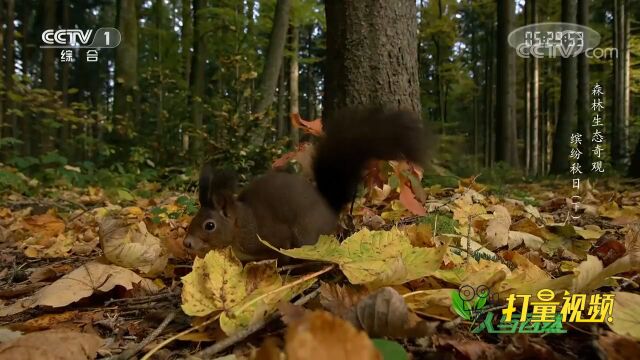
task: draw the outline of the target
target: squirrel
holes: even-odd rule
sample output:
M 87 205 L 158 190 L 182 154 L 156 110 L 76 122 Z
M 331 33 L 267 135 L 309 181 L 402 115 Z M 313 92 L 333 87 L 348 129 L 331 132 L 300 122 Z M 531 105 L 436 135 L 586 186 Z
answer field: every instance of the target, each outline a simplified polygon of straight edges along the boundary
M 346 109 L 336 114 L 335 121 L 324 124 L 324 135 L 316 145 L 312 163 L 315 186 L 302 176 L 272 170 L 252 181 L 235 198 L 236 186 L 236 176 L 232 171 L 214 168 L 210 163 L 203 166 L 199 180 L 199 201 L 201 207 L 190 223 L 184 245 L 191 254 L 203 256 L 211 249 L 231 246 L 235 255 L 243 262 L 276 258 L 287 263 L 289 259 L 267 247 L 258 240 L 258 236 L 277 248 L 287 249 L 315 244 L 320 235 L 333 233 L 337 230 L 340 211 L 355 195 L 365 167 L 370 160 L 408 160 L 420 165 L 426 163 L 427 147 L 427 134 L 418 115 L 409 111 L 371 108 L 367 109 Z

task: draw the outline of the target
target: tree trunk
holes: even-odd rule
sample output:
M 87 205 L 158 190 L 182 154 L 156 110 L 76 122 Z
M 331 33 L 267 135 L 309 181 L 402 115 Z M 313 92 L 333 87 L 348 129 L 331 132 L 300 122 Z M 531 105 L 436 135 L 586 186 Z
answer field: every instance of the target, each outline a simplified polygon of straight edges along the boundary
M 182 0 L 182 29 L 181 33 L 182 53 L 183 62 L 184 70 L 184 79 L 189 87 L 191 65 L 191 49 L 193 42 L 193 25 L 191 4 L 192 0 Z
M 484 95 L 484 101 L 485 143 L 485 153 L 484 166 L 490 168 L 493 166 L 494 154 L 493 148 L 495 143 L 493 140 L 494 132 L 494 128 L 493 124 L 494 120 L 493 113 L 494 105 L 493 107 L 494 76 L 493 72 L 494 58 L 493 44 L 494 30 L 493 21 L 491 21 L 489 25 L 489 30 L 487 34 L 487 38 L 485 52 L 484 76 L 485 80 Z
M 5 98 L 0 93 L 0 139 L 2 139 L 4 135 L 4 110 Z M 4 56 L 0 56 L 0 82 L 2 82 L 2 89 L 5 90 L 5 76 L 9 73 L 4 66 Z M 4 14 L 5 11 L 4 6 L 4 2 L 0 2 L 0 24 L 3 23 L 5 17 Z M 4 31 L 0 30 L 0 48 L 4 53 Z M 0 162 L 4 157 L 0 154 Z
M 120 45 L 116 48 L 114 102 L 113 108 L 114 112 L 114 124 L 116 136 L 119 141 L 130 138 L 132 133 L 137 122 L 135 104 L 137 96 L 137 89 L 138 85 L 137 74 L 138 46 L 138 21 L 136 13 L 136 0 L 118 0 L 118 16 L 117 18 L 118 28 L 121 33 L 122 39 Z
M 296 113 L 299 114 L 299 70 L 298 61 L 299 39 L 299 33 L 298 26 L 291 26 L 291 52 L 289 80 L 290 92 L 289 96 L 290 98 L 290 106 L 289 113 L 292 114 Z M 296 146 L 299 142 L 299 136 L 298 129 L 292 125 L 290 134 L 292 143 Z
M 498 0 L 497 5 L 498 22 L 497 29 L 497 69 L 500 69 L 497 73 L 496 106 L 496 161 L 503 161 L 512 166 L 517 167 L 519 163 L 518 158 L 515 106 L 515 53 L 508 43 L 507 38 L 513 27 L 514 19 L 514 5 L 513 1 L 507 0 Z
M 551 168 L 551 172 L 555 174 L 562 174 L 567 172 L 569 168 L 570 142 L 571 133 L 575 126 L 577 91 L 577 62 L 575 57 L 570 56 L 561 60 L 561 71 L 560 110 L 553 141 L 553 150 Z M 576 19 L 576 0 L 562 0 L 562 22 L 575 23 Z
M 591 167 L 591 116 L 590 108 L 589 63 L 585 53 L 578 54 L 577 65 L 578 76 L 577 91 L 578 134 L 579 132 L 583 138 L 580 149 L 583 153 L 580 158 L 580 163 L 584 171 L 590 171 Z M 581 25 L 588 26 L 589 14 L 589 0 L 578 0 L 577 11 L 577 23 Z
M 386 1 L 382 0 L 326 0 L 325 5 L 327 29 L 326 34 L 326 59 L 325 86 L 323 104 L 323 122 L 331 122 L 336 111 L 347 106 L 363 105 L 405 109 L 421 114 L 419 91 L 417 54 L 417 31 L 416 2 L 411 0 Z
M 203 16 L 201 10 L 207 7 L 207 0 L 193 0 L 193 49 L 194 49 L 192 58 L 190 88 L 190 98 L 191 120 L 195 131 L 199 132 L 203 130 L 203 111 L 204 89 L 206 43 L 203 28 Z M 198 134 L 193 140 L 192 154 L 196 156 L 200 156 L 202 152 L 202 138 Z
M 286 67 L 282 66 L 280 71 L 278 80 L 277 99 L 277 109 L 276 122 L 277 134 L 278 138 L 284 137 L 287 128 L 286 124 L 287 118 L 285 112 L 286 96 L 285 73 L 285 68 Z
M 539 175 L 540 144 L 539 145 L 540 126 L 539 103 L 539 62 L 537 57 L 530 57 L 530 73 L 531 75 L 529 79 L 530 83 L 529 87 L 530 91 L 529 108 L 530 113 L 529 115 L 531 128 L 530 133 L 531 138 L 530 143 L 531 148 L 530 155 L 530 175 L 535 176 Z M 528 0 L 530 19 L 531 17 L 531 23 L 537 23 L 538 19 L 536 5 L 536 0 Z
M 254 108 L 256 113 L 262 113 L 266 111 L 273 102 L 277 81 L 283 58 L 290 12 L 291 0 L 277 0 L 273 24 L 268 48 L 261 78 L 258 89 L 258 100 Z
M 640 178 L 640 137 L 637 142 L 634 154 L 631 160 L 631 163 L 628 169 L 628 176 L 631 177 L 636 178 Z
M 628 47 L 627 31 L 628 25 L 627 12 L 625 0 L 614 0 L 614 48 L 618 49 L 618 56 L 613 59 L 614 63 L 614 70 L 613 115 L 612 124 L 611 155 L 613 166 L 617 169 L 621 169 L 628 164 L 628 100 L 628 63 L 627 59 Z
M 15 13 L 15 4 L 14 0 L 6 0 L 6 16 L 7 20 L 5 48 L 6 52 L 5 91 L 8 93 L 13 88 L 13 76 L 15 72 L 15 29 L 14 25 Z M 7 117 L 7 122 L 11 124 L 11 136 L 15 138 L 19 138 L 19 133 L 16 116 L 10 113 Z M 6 98 L 6 107 L 8 111 L 12 107 L 12 103 L 8 96 Z

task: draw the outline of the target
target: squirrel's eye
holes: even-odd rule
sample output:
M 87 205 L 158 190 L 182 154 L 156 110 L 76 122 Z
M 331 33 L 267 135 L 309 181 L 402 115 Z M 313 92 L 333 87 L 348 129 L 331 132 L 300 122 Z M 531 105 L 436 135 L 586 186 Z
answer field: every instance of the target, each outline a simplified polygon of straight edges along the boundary
M 213 231 L 215 228 L 216 227 L 215 222 L 211 221 L 206 221 L 204 225 L 204 229 L 207 231 Z

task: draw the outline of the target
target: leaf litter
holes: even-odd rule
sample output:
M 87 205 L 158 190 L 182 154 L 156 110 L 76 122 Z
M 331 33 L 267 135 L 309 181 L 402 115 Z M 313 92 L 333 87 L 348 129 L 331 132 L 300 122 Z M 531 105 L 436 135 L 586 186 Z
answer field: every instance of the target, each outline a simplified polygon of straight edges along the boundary
M 640 193 L 604 183 L 589 188 L 581 219 L 567 221 L 571 190 L 556 183 L 520 184 L 511 190 L 531 194 L 524 200 L 496 194 L 473 178 L 460 180 L 458 187 L 420 186 L 421 171 L 401 162 L 387 162 L 386 171 L 369 172 L 362 196 L 355 201 L 352 216 L 344 215 L 341 223 L 348 234 L 342 242 L 332 236 L 322 236 L 316 245 L 296 249 L 274 249 L 302 262 L 298 265 L 279 268 L 275 260 L 241 264 L 230 249 L 214 250 L 202 259 L 189 260 L 181 244 L 196 202 L 187 196 L 167 193 L 148 200 L 129 192 L 112 200 L 98 187 L 79 191 L 73 201 L 89 206 L 66 213 L 53 208 L 41 213 L 30 207 L 0 207 L 0 358 L 30 359 L 52 343 L 65 339 L 66 354 L 82 353 L 85 359 L 115 356 L 140 344 L 138 354 L 199 358 L 203 354 L 240 359 L 399 359 L 452 354 L 466 358 L 519 358 L 527 355 L 566 358 L 575 353 L 570 344 L 588 342 L 614 359 L 620 347 L 635 349 L 640 341 L 638 279 L 640 264 Z M 568 327 L 569 334 L 544 337 L 531 334 L 499 335 L 500 342 L 487 334 L 471 335 L 471 325 L 455 311 L 451 293 L 465 285 L 484 286 L 504 299 L 511 293 L 536 295 L 539 289 L 551 289 L 559 300 L 565 293 L 614 294 L 613 322 L 597 325 L 597 331 Z M 224 350 L 206 350 L 216 342 L 226 343 Z M 553 337 L 571 340 L 559 347 Z M 74 318 L 76 323 L 71 330 L 65 326 Z M 36 358 L 55 359 L 55 353 Z

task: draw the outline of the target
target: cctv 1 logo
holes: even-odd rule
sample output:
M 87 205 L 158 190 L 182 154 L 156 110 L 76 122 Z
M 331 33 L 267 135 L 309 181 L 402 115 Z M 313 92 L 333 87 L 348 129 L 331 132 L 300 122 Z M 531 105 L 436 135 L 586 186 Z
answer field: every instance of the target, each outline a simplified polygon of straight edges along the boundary
M 40 48 L 115 48 L 121 43 L 121 34 L 116 28 L 99 28 L 93 35 L 93 30 L 69 29 L 60 29 L 56 30 L 50 29 L 46 30 L 42 33 L 41 38 L 44 44 Z

